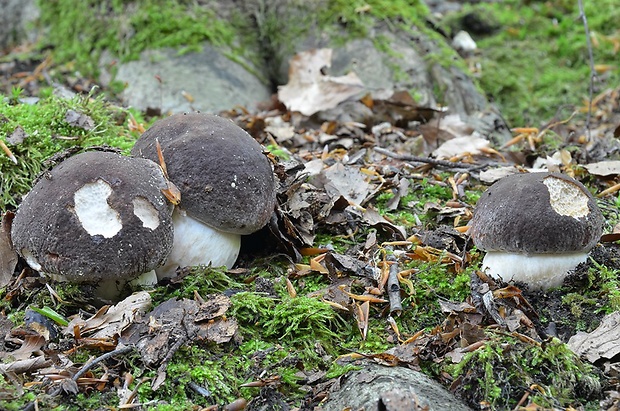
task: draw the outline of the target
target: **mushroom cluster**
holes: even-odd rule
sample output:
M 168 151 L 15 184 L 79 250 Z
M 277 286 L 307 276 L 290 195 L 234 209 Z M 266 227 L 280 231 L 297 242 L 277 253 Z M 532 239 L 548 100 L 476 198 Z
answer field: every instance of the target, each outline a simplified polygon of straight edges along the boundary
M 260 146 L 249 134 L 229 120 L 218 116 L 201 113 L 187 113 L 174 115 L 156 122 L 142 135 L 133 148 L 131 154 L 157 161 L 159 144 L 162 151 L 170 180 L 178 187 L 181 193 L 181 201 L 173 212 L 174 245 L 165 265 L 157 269 L 158 278 L 172 277 L 178 267 L 206 264 L 230 267 L 235 263 L 240 249 L 241 235 L 251 234 L 264 226 L 269 220 L 275 208 L 275 182 L 271 163 Z
M 98 284 L 98 295 L 105 298 L 113 298 L 127 281 L 148 273 L 164 263 L 172 247 L 173 241 L 173 231 L 171 209 L 162 191 L 169 187 L 164 175 L 158 164 L 146 159 L 126 157 L 112 152 L 91 151 L 79 154 L 66 159 L 47 173 L 37 182 L 21 204 L 13 221 L 11 235 L 14 247 L 33 269 L 64 281 Z
M 476 205 L 470 227 L 470 234 L 475 245 L 486 252 L 482 267 L 490 277 L 508 282 L 523 282 L 533 289 L 545 289 L 560 286 L 569 272 L 587 260 L 589 251 L 596 245 L 602 233 L 603 217 L 593 197 L 582 184 L 568 176 L 558 173 L 539 172 L 510 175 L 499 180 L 483 193 Z
M 177 268 L 204 264 L 232 267 L 239 253 L 242 235 L 254 233 L 268 222 L 275 208 L 275 182 L 271 164 L 256 141 L 231 121 L 214 115 L 195 113 L 175 115 L 157 122 L 143 134 L 136 144 L 131 157 L 110 152 L 92 151 L 69 157 L 44 175 L 23 200 L 13 221 L 11 234 L 14 247 L 33 269 L 59 280 L 98 285 L 96 296 L 115 300 L 124 284 L 137 278 L 142 283 L 156 283 L 158 278 L 173 276 Z M 174 195 L 175 181 L 181 191 L 181 204 Z

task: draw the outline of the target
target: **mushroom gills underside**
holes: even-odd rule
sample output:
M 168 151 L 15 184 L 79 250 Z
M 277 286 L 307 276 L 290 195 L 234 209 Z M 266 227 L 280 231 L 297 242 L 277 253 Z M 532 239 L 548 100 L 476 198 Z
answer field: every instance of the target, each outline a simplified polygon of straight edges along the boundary
M 481 269 L 492 278 L 509 283 L 520 282 L 528 284 L 529 288 L 535 290 L 547 289 L 561 286 L 567 275 L 581 263 L 586 261 L 589 253 L 539 254 L 527 255 L 523 254 L 492 251 L 487 252 L 483 260 Z
M 220 231 L 206 225 L 188 215 L 182 210 L 176 207 L 173 213 L 174 239 L 172 249 L 164 265 L 156 269 L 158 279 L 174 277 L 177 268 L 204 265 L 210 265 L 214 267 L 225 266 L 230 269 L 235 263 L 241 247 L 241 235 Z

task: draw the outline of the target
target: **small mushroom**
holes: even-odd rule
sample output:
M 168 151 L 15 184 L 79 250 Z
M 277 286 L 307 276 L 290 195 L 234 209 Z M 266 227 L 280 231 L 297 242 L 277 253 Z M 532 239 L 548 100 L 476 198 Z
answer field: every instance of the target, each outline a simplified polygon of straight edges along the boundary
M 157 145 L 160 144 L 169 178 L 181 191 L 181 202 L 175 209 L 173 216 L 175 232 L 173 249 L 165 265 L 156 270 L 159 279 L 174 276 L 177 267 L 207 265 L 232 267 L 236 260 L 240 249 L 241 237 L 259 230 L 268 222 L 275 208 L 275 183 L 271 164 L 260 146 L 249 134 L 229 120 L 218 116 L 201 113 L 188 113 L 174 115 L 156 122 L 142 135 L 133 148 L 132 154 L 158 161 Z
M 586 261 L 590 250 L 596 245 L 602 233 L 603 217 L 593 197 L 581 183 L 565 175 L 557 173 L 539 172 L 510 175 L 499 180 L 483 193 L 476 205 L 470 227 L 470 233 L 475 245 L 486 252 L 482 266 L 490 277 L 508 282 L 520 282 L 528 284 L 531 289 L 545 289 L 560 286 L 569 272 L 579 264 Z
M 163 264 L 172 247 L 173 235 L 171 208 L 162 192 L 168 186 L 161 169 L 157 164 L 147 159 L 126 157 L 115 153 L 93 151 L 72 156 L 56 166 L 39 180 L 20 205 L 13 221 L 11 235 L 15 249 L 28 263 L 32 268 L 45 274 L 69 282 L 98 284 L 98 296 L 105 298 L 114 298 L 126 282 L 153 270 Z

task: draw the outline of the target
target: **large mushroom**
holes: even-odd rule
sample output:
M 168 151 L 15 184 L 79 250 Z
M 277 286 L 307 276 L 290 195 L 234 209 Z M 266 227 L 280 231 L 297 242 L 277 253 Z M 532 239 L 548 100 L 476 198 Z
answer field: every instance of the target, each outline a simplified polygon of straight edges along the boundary
M 33 269 L 58 279 L 76 283 L 92 283 L 98 285 L 98 297 L 114 298 L 127 281 L 152 271 L 164 262 L 172 247 L 173 235 L 171 208 L 162 191 L 168 188 L 167 181 L 159 165 L 147 159 L 126 157 L 115 153 L 94 151 L 79 154 L 66 159 L 43 176 L 21 203 L 13 221 L 11 234 L 14 247 Z
M 181 191 L 181 201 L 173 213 L 175 235 L 173 248 L 165 265 L 156 270 L 159 279 L 174 276 L 177 267 L 207 265 L 233 267 L 240 249 L 241 237 L 259 230 L 269 221 L 275 206 L 275 183 L 271 164 L 260 146 L 249 134 L 229 120 L 218 116 L 200 113 L 187 113 L 174 115 L 156 122 L 142 135 L 133 148 L 132 154 L 158 161 L 158 143 L 164 158 L 169 178 Z
M 539 172 L 510 175 L 499 180 L 483 193 L 476 205 L 470 227 L 470 233 L 475 245 L 486 252 L 482 267 L 491 277 L 508 282 L 523 282 L 533 289 L 544 289 L 560 286 L 569 272 L 579 264 L 586 261 L 590 250 L 596 245 L 602 233 L 603 217 L 593 197 L 581 183 L 565 175 L 558 173 Z

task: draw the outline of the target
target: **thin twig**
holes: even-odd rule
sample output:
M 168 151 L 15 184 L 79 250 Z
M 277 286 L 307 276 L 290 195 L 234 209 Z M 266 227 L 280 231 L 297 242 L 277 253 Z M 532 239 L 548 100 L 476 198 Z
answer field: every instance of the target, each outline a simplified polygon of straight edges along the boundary
M 391 314 L 395 313 L 399 314 L 402 310 L 402 302 L 400 292 L 401 290 L 398 277 L 399 269 L 399 265 L 396 259 L 392 254 L 386 259 L 392 263 L 389 268 L 389 272 L 387 284 L 388 297 L 390 304 L 390 312 Z
M 378 153 L 393 158 L 400 160 L 407 161 L 429 164 L 434 166 L 447 168 L 452 169 L 469 169 L 467 170 L 482 168 L 486 166 L 471 164 L 460 162 L 456 162 L 445 160 L 441 160 L 428 157 L 423 157 L 400 154 L 391 151 L 380 147 L 374 147 L 373 149 Z
M 591 139 L 591 134 L 590 125 L 592 113 L 592 106 L 594 90 L 594 82 L 597 76 L 594 65 L 593 49 L 592 47 L 589 28 L 582 0 L 578 0 L 578 4 L 580 13 L 580 17 L 582 21 L 584 27 L 589 61 L 590 71 L 589 92 L 589 96 L 588 109 L 586 121 L 586 130 L 588 141 L 592 140 Z
M 133 347 L 129 346 L 123 346 L 125 347 L 118 348 L 112 351 L 106 353 L 100 356 L 85 364 L 72 378 L 73 381 L 76 381 L 89 370 L 97 364 L 103 361 L 116 355 L 124 354 L 129 352 L 133 350 Z

